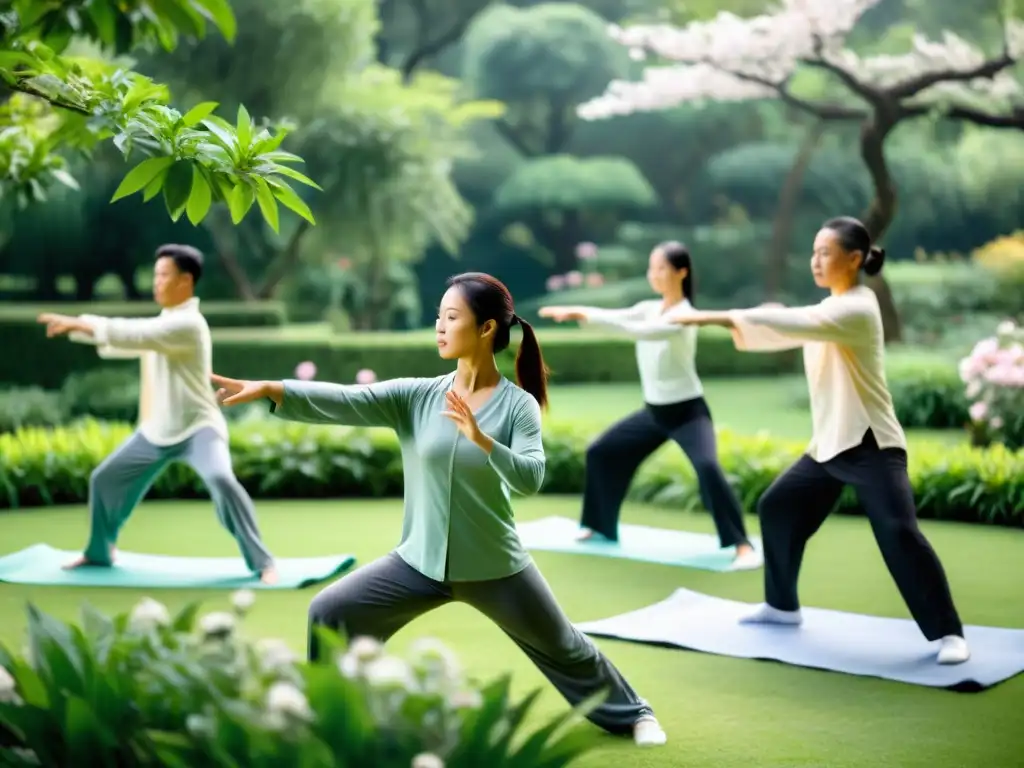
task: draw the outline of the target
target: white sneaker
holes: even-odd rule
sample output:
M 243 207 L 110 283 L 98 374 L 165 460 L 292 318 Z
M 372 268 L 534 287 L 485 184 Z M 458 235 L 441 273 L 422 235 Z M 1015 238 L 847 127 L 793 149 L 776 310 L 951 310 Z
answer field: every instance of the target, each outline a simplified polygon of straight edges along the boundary
M 664 745 L 667 741 L 667 736 L 657 719 L 653 716 L 644 716 L 635 722 L 633 732 L 635 745 L 642 747 L 657 746 Z
M 762 567 L 764 563 L 763 555 L 760 551 L 753 549 L 736 556 L 733 560 L 731 566 L 731 570 L 735 571 L 754 570 Z
M 740 624 L 771 624 L 795 626 L 799 626 L 802 622 L 802 614 L 800 610 L 792 611 L 784 611 L 762 603 L 756 610 L 749 614 L 740 618 Z
M 942 638 L 939 650 L 937 656 L 938 663 L 950 665 L 963 663 L 969 660 L 971 655 L 970 650 L 965 638 L 954 635 L 950 635 Z

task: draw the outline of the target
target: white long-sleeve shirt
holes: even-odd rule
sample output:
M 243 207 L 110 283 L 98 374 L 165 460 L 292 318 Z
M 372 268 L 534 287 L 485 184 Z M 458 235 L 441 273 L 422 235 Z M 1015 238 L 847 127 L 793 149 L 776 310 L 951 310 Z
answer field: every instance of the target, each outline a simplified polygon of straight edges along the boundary
M 673 316 L 694 311 L 692 305 L 685 299 L 662 313 L 662 300 L 654 299 L 639 302 L 631 308 L 613 310 L 587 307 L 584 313 L 589 323 L 622 332 L 636 340 L 636 358 L 645 402 L 654 405 L 666 405 L 700 397 L 703 393 L 702 384 L 696 370 L 695 360 L 698 328 L 691 326 L 683 326 L 669 322 Z
M 212 341 L 208 324 L 199 310 L 199 299 L 193 298 L 178 306 L 164 309 L 158 316 L 150 318 L 109 318 L 92 315 L 80 315 L 93 329 L 93 335 L 72 333 L 72 341 L 96 345 L 99 356 L 108 359 L 140 358 L 141 380 L 139 430 L 150 443 L 163 446 L 177 444 L 204 427 L 212 427 L 227 440 L 227 425 L 211 386 L 212 362 Z
M 895 447 L 906 449 L 905 434 L 896 417 L 885 374 L 883 326 L 877 298 L 869 287 L 858 286 L 843 294 L 828 297 L 817 305 L 789 308 L 757 308 L 730 312 L 737 349 L 752 351 L 778 351 L 802 347 L 812 413 L 813 434 L 807 452 L 813 460 L 824 462 L 862 442 L 870 428 L 880 448 Z

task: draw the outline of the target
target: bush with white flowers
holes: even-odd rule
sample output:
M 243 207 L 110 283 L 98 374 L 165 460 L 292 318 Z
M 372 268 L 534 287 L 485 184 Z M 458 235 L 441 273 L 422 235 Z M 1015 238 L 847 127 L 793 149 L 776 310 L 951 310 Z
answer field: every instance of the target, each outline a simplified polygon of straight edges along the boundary
M 977 342 L 970 355 L 961 360 L 959 367 L 960 376 L 966 387 L 966 394 L 971 404 L 969 408 L 973 436 L 977 443 L 1001 442 L 1011 449 L 1024 448 L 1024 329 L 1009 321 L 1000 324 L 995 335 Z
M 349 644 L 333 632 L 317 629 L 324 660 L 307 664 L 284 642 L 274 638 L 250 639 L 244 635 L 244 618 L 254 605 L 256 595 L 245 589 L 232 595 L 232 611 L 199 615 L 195 605 L 174 616 L 161 603 L 146 597 L 128 613 L 111 618 L 85 607 L 79 624 L 68 624 L 29 606 L 27 649 L 18 657 L 0 646 L 0 753 L 3 766 L 42 766 L 46 768 L 111 765 L 127 768 L 164 766 L 274 768 L 291 764 L 320 768 L 373 765 L 378 768 L 459 768 L 568 765 L 590 748 L 592 731 L 572 727 L 597 701 L 590 701 L 526 735 L 522 723 L 535 697 L 513 703 L 507 676 L 481 689 L 468 680 L 453 652 L 434 640 L 419 640 L 404 658 L 390 654 L 377 641 L 359 637 Z

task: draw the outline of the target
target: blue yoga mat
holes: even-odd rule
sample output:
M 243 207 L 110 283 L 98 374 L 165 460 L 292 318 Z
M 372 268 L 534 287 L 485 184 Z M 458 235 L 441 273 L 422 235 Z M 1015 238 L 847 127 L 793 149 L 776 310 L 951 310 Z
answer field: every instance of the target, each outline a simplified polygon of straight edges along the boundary
M 67 571 L 61 566 L 81 553 L 58 550 L 44 544 L 38 544 L 0 558 L 0 582 L 37 585 L 137 588 L 190 588 L 235 589 L 243 587 L 254 589 L 299 589 L 327 580 L 350 569 L 355 564 L 355 557 L 349 554 L 310 558 L 282 558 L 275 560 L 280 579 L 276 585 L 265 585 L 247 569 L 240 557 L 182 557 L 142 554 L 119 551 L 113 567 L 84 567 Z
M 553 516 L 537 520 L 518 524 L 517 528 L 521 541 L 527 549 L 603 556 L 723 572 L 732 570 L 733 550 L 720 548 L 718 537 L 714 535 L 625 524 L 619 525 L 619 542 L 612 542 L 598 536 L 586 541 L 575 540 L 580 530 L 578 522 L 563 517 Z M 760 551 L 761 541 L 752 536 L 752 545 Z
M 672 646 L 714 654 L 749 659 L 772 660 L 798 666 L 880 678 L 924 686 L 975 691 L 993 686 L 1024 671 L 1024 630 L 974 626 L 965 626 L 965 637 L 971 647 L 972 657 L 960 665 L 941 665 L 936 662 L 938 643 L 926 641 L 913 621 L 803 607 L 803 624 L 795 627 L 741 624 L 738 619 L 756 609 L 754 605 L 719 598 L 680 588 L 665 600 L 637 611 L 577 625 L 580 630 L 592 635 L 643 643 Z

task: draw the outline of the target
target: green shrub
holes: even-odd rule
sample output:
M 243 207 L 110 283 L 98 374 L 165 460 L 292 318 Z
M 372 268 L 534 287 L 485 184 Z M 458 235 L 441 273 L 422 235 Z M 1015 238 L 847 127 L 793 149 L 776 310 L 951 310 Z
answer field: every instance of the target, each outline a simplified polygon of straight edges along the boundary
M 96 302 L 90 303 L 22 304 L 0 305 L 0 336 L 4 344 L 4 353 L 0 358 L 0 382 L 11 385 L 44 387 L 50 389 L 59 387 L 71 373 L 104 366 L 125 365 L 101 360 L 91 346 L 59 340 L 46 340 L 43 327 L 36 322 L 36 317 L 43 312 L 74 314 L 86 313 L 107 316 L 143 317 L 157 314 L 159 308 L 151 302 Z M 211 327 L 216 328 L 283 326 L 287 321 L 284 305 L 276 302 L 245 303 L 241 302 L 204 302 L 201 307 Z
M 67 420 L 67 413 L 58 394 L 44 390 L 38 387 L 19 387 L 0 391 L 0 432 L 5 433 L 11 432 L 23 427 L 52 427 L 64 424 Z
M 101 421 L 135 422 L 138 415 L 140 381 L 137 365 L 121 365 L 113 367 L 106 367 L 71 374 L 65 381 L 60 391 L 60 396 L 68 415 L 71 419 L 90 416 Z
M 563 727 L 598 703 L 592 699 L 551 720 L 531 735 L 523 724 L 539 692 L 517 703 L 511 700 L 508 676 L 482 688 L 467 680 L 450 650 L 430 639 L 415 642 L 407 658 L 386 655 L 377 642 L 361 638 L 348 645 L 330 630 L 319 633 L 328 651 L 318 662 L 301 664 L 283 641 L 270 638 L 254 642 L 240 632 L 239 621 L 254 600 L 251 591 L 234 594 L 234 611 L 198 615 L 194 604 L 173 618 L 161 603 L 145 597 L 130 613 L 109 617 L 85 606 L 80 624 L 67 623 L 29 606 L 27 652 L 19 657 L 0 647 L 0 754 L 4 765 L 229 768 L 368 766 L 391 768 L 443 763 L 447 768 L 565 766 L 595 745 L 594 733 Z
M 391 432 L 305 425 L 274 420 L 240 423 L 231 433 L 234 464 L 239 479 L 256 498 L 398 497 L 403 493 L 403 468 L 397 442 Z M 961 446 L 937 445 L 924 449 L 917 447 L 910 454 L 910 474 L 921 517 L 961 520 L 1019 526 L 1024 524 L 1024 451 L 1012 452 L 999 445 L 982 450 Z M 82 422 L 64 429 L 27 429 L 0 437 L 0 505 L 10 507 L 85 502 L 90 471 L 130 433 L 129 426 Z M 724 431 L 719 436 L 719 454 L 724 468 L 748 512 L 755 509 L 756 501 L 772 481 L 803 452 L 805 445 L 766 437 L 740 437 Z M 631 498 L 667 505 L 700 508 L 692 467 L 678 451 L 663 451 L 643 466 L 631 490 Z M 543 493 L 578 494 L 583 489 L 585 452 L 590 436 L 569 425 L 551 425 L 546 433 L 547 469 Z M 196 476 L 184 465 L 174 465 L 152 486 L 152 498 L 194 498 L 207 496 Z M 841 504 L 844 511 L 857 512 L 856 501 L 848 495 Z

